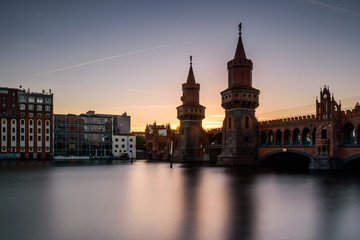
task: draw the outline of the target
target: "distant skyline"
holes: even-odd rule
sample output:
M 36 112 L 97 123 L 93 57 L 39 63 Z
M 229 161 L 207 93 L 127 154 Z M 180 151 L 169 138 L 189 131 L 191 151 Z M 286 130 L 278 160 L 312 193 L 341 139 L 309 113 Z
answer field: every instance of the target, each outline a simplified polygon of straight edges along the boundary
M 315 112 L 315 100 L 324 85 L 329 86 L 337 101 L 342 100 L 342 108 L 353 107 L 360 98 L 360 45 L 360 2 L 353 0 L 299 0 L 205 1 L 66 1 L 4 1 L 0 10 L 0 72 L 1 86 L 17 88 L 21 85 L 26 89 L 39 92 L 50 89 L 54 94 L 54 113 L 70 113 L 79 114 L 91 110 L 106 114 L 121 114 L 126 111 L 131 117 L 132 131 L 144 130 L 147 123 L 170 124 L 174 127 L 179 124 L 176 114 L 176 107 L 181 105 L 181 84 L 186 81 L 189 68 L 189 56 L 193 55 L 193 66 L 195 78 L 200 85 L 200 104 L 206 107 L 206 117 L 203 122 L 204 127 L 221 127 L 224 111 L 221 107 L 220 92 L 227 88 L 227 76 L 226 65 L 234 56 L 238 35 L 237 25 L 242 21 L 244 46 L 247 56 L 254 62 L 253 77 L 253 86 L 260 90 L 260 105 L 255 112 L 259 120 Z

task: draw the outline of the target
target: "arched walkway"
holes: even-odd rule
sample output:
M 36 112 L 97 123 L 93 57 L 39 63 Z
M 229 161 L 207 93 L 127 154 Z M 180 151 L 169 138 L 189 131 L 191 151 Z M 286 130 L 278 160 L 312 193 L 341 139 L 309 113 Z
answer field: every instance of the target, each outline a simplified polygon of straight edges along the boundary
M 302 144 L 305 145 L 310 145 L 312 141 L 311 136 L 310 129 L 308 128 L 304 128 L 302 134 Z
M 352 123 L 348 123 L 344 126 L 343 133 L 343 144 L 354 144 L 355 140 L 355 128 Z
M 293 132 L 293 145 L 299 145 L 300 143 L 300 131 L 297 129 L 296 128 Z
M 277 130 L 275 136 L 275 144 L 278 145 L 282 145 L 282 132 L 279 130 Z

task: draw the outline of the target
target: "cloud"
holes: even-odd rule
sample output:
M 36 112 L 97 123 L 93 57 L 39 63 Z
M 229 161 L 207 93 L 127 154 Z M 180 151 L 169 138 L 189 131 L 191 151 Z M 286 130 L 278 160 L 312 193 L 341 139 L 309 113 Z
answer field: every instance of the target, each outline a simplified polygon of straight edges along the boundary
M 95 63 L 109 60 L 125 56 L 132 55 L 139 53 L 145 52 L 160 48 L 165 47 L 171 45 L 169 44 L 164 44 L 162 45 L 156 46 L 144 49 L 134 51 L 121 54 L 109 57 L 99 59 L 87 62 L 69 66 L 56 69 L 41 73 L 40 75 L 43 75 L 56 72 L 74 68 L 78 67 Z
M 338 7 L 334 5 L 329 4 L 316 0 L 304 0 L 313 4 L 314 4 L 328 8 L 338 11 L 339 11 L 350 14 L 358 16 L 360 16 L 360 13 L 358 12 L 352 11 L 344 8 Z

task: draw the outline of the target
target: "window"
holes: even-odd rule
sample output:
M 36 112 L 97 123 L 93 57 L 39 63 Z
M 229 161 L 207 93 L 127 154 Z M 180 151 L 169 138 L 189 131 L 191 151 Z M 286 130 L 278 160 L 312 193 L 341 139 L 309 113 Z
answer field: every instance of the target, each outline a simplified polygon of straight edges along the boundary
M 33 104 L 29 104 L 28 107 L 29 110 L 32 111 L 34 110 L 34 105 Z
M 41 134 L 41 128 L 38 128 L 38 134 Z
M 37 103 L 43 103 L 43 98 L 41 97 L 37 97 L 36 100 Z
M 29 120 L 29 125 L 32 126 L 33 124 L 33 120 Z
M 130 148 L 133 148 L 133 145 L 131 143 Z
M 21 133 L 24 133 L 25 132 L 25 128 L 22 127 L 21 129 Z
M 21 137 L 21 141 L 24 141 L 25 140 L 25 136 L 22 135 Z
M 41 136 L 38 136 L 37 138 L 40 143 L 41 140 Z
M 21 125 L 25 125 L 25 120 L 23 119 L 21 119 L 20 123 Z
M 130 139 L 130 142 L 133 142 L 133 139 Z
M 249 118 L 247 115 L 245 118 L 245 128 L 248 129 L 249 129 Z
M 15 136 L 12 136 L 12 141 L 15 141 Z
M 50 126 L 50 121 L 47 120 L 46 122 L 46 126 Z
M 118 142 L 118 138 L 115 138 L 115 142 Z
M 4 103 L 3 102 L 2 107 L 6 107 L 6 104 Z
M 35 97 L 31 96 L 29 98 L 28 96 L 28 100 L 30 103 L 34 103 L 35 101 Z
M 20 104 L 20 110 L 25 110 L 25 106 L 26 108 L 25 104 Z
M 50 132 L 50 130 L 48 129 L 46 129 L 46 134 L 49 134 Z
M 6 136 L 3 136 L 3 141 L 6 141 Z
M 122 148 L 125 148 L 125 145 L 123 143 Z
M 5 133 L 6 132 L 6 128 L 4 126 L 3 128 L 3 132 Z
M 15 104 L 12 104 L 12 108 L 15 108 Z
M 33 141 L 33 136 L 29 136 L 29 141 Z
M 32 134 L 33 132 L 33 128 L 29 128 L 29 133 Z
M 49 139 L 49 136 L 46 136 L 46 141 L 49 141 L 50 137 Z
M 12 133 L 15 133 L 15 127 L 12 128 Z
M 33 113 L 29 113 L 29 117 L 33 117 Z
M 41 126 L 41 120 L 38 120 L 37 122 L 38 126 Z
M 42 105 L 37 105 L 37 111 L 42 111 Z
M 115 148 L 118 148 L 118 145 L 115 145 Z
M 123 143 L 125 140 L 125 139 L 121 139 Z
M 45 103 L 47 104 L 51 104 L 52 100 L 51 102 L 51 98 L 45 98 Z
M 26 100 L 26 96 L 20 95 L 18 98 L 19 102 L 26 102 L 27 98 Z
M 45 105 L 45 111 L 48 111 L 49 112 L 51 108 L 50 109 L 50 105 Z

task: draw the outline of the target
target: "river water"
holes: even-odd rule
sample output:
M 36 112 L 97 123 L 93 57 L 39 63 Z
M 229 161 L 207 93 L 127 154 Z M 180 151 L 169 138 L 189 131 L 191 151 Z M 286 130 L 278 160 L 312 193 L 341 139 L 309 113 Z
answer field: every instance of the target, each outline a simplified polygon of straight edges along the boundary
M 197 239 L 201 240 L 242 239 L 297 239 L 360 239 L 360 179 L 356 173 L 333 172 L 298 172 L 282 170 L 214 167 L 187 167 L 176 163 L 171 170 L 167 163 L 150 163 L 143 161 L 137 161 L 133 164 L 128 163 L 112 165 L 13 168 L 0 168 L 0 240 L 12 239 L 60 240 L 71 239 L 123 239 L 186 240 Z

